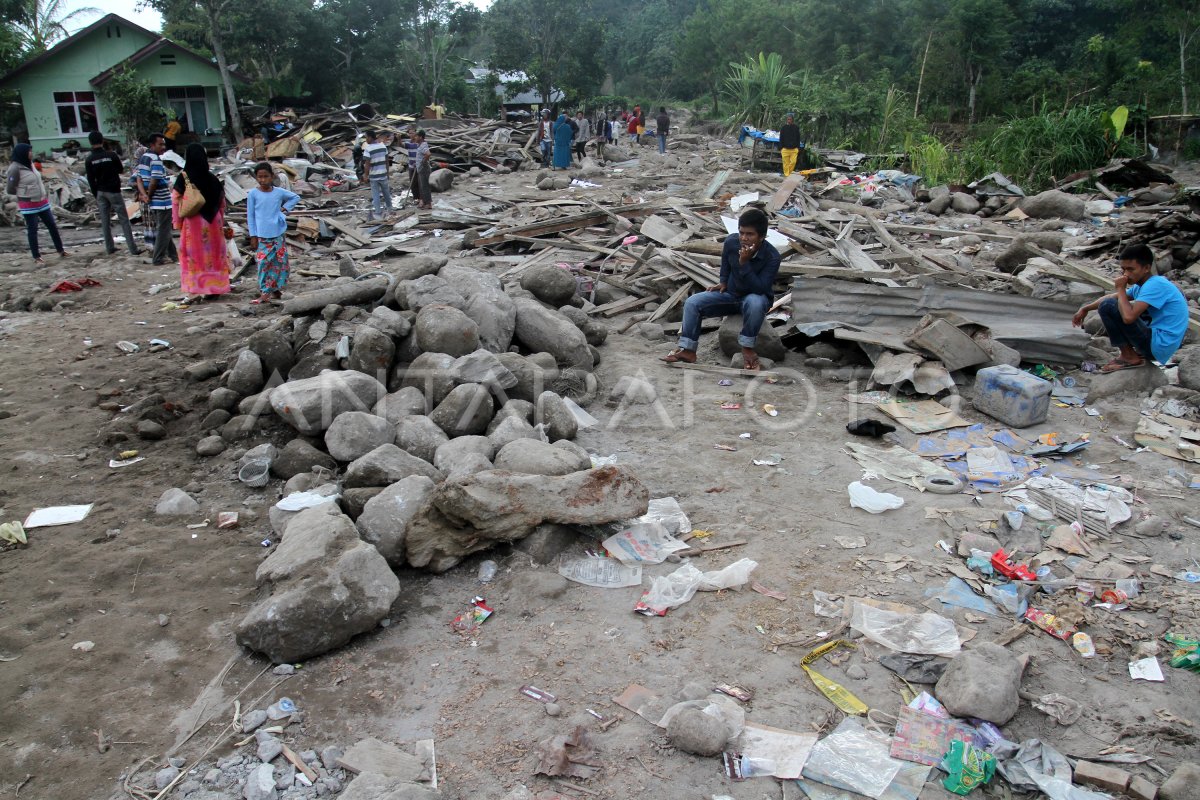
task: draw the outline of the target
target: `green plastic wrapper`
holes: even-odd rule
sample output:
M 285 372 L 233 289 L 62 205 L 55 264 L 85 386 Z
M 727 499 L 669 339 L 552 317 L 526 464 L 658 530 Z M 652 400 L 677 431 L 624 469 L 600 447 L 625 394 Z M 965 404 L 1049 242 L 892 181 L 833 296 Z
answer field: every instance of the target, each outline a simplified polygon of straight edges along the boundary
M 960 741 L 953 741 L 943 759 L 942 768 L 949 773 L 943 782 L 944 788 L 956 794 L 966 795 L 979 786 L 990 781 L 996 771 L 996 761 L 993 755 L 970 744 Z

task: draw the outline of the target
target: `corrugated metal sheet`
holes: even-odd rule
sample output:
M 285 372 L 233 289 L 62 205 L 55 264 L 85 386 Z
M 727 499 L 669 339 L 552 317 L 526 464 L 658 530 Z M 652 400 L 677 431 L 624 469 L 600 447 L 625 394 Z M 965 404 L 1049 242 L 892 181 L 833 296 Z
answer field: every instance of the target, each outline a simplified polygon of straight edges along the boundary
M 793 284 L 793 326 L 803 334 L 812 336 L 837 327 L 848 326 L 905 337 L 925 314 L 938 311 L 950 311 L 990 328 L 994 338 L 1017 350 L 1025 361 L 1061 364 L 1077 364 L 1083 361 L 1090 338 L 1082 329 L 1072 327 L 1071 319 L 1076 307 L 1018 295 L 933 285 L 918 287 L 888 287 L 833 279 L 796 277 Z

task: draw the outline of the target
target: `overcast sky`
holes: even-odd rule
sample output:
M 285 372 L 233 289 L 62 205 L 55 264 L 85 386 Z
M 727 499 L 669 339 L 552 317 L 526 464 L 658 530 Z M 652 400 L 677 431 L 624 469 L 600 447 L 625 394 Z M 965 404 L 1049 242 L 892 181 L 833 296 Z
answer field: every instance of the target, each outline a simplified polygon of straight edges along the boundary
M 106 0 L 102 7 L 106 13 L 115 13 L 154 32 L 160 32 L 162 25 L 161 16 L 151 8 L 139 8 L 138 0 Z M 82 7 L 97 6 L 94 0 L 65 0 L 65 12 Z M 72 33 L 98 19 L 97 15 L 82 17 L 69 26 Z M 491 0 L 465 0 L 484 11 L 491 4 Z

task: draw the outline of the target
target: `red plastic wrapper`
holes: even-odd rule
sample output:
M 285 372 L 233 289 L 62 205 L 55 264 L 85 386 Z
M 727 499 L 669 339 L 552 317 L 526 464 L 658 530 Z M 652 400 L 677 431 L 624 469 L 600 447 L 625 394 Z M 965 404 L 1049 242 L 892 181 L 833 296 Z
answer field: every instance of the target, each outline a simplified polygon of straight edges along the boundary
M 1076 629 L 1068 625 L 1057 616 L 1029 606 L 1025 614 L 1024 618 L 1049 634 L 1065 641 L 1073 635 Z
M 491 616 L 494 610 L 486 605 L 482 597 L 477 596 L 473 600 L 471 609 L 456 616 L 450 624 L 454 631 L 460 633 L 472 633 L 478 629 L 487 618 Z

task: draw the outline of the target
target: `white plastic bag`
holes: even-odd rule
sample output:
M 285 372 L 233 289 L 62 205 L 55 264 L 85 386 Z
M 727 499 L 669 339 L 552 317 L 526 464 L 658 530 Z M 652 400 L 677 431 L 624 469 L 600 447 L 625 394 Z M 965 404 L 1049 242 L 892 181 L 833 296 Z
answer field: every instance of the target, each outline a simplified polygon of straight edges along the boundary
M 672 535 L 686 534 L 693 530 L 689 519 L 683 511 L 674 497 L 663 497 L 649 500 L 647 513 L 633 521 L 638 523 L 655 522 L 659 523 Z
M 635 607 L 635 611 L 650 616 L 664 616 L 669 609 L 678 607 L 691 599 L 697 591 L 715 591 L 739 587 L 748 582 L 750 574 L 758 565 L 751 559 L 742 559 L 719 570 L 703 573 L 690 564 L 685 564 L 666 576 L 656 577 Z
M 598 588 L 617 588 L 640 585 L 642 581 L 642 568 L 640 564 L 628 566 L 615 559 L 588 556 L 576 558 L 561 556 L 558 566 L 559 574 L 572 581 Z
M 848 490 L 851 507 L 860 508 L 874 514 L 878 514 L 888 510 L 899 508 L 905 504 L 903 498 L 889 493 L 882 493 L 856 480 L 848 486 Z
M 960 640 L 953 621 L 934 613 L 903 613 L 875 607 L 862 602 L 855 602 L 852 612 L 851 628 L 859 631 L 868 639 L 900 652 L 924 655 L 956 655 L 960 650 Z
M 657 522 L 637 522 L 603 541 L 603 546 L 613 557 L 626 564 L 661 564 L 669 554 L 687 548 L 687 544 L 672 537 L 664 526 Z

